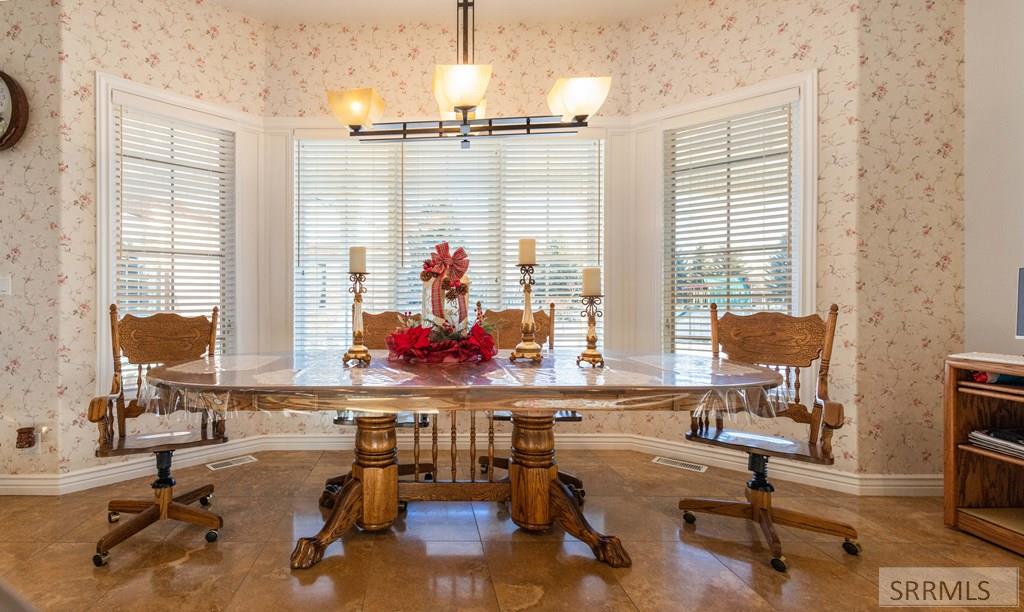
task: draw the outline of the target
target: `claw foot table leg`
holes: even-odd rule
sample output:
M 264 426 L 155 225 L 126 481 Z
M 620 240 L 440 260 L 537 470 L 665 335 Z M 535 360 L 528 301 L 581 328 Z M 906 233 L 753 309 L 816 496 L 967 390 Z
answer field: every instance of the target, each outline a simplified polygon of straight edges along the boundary
M 606 563 L 612 567 L 631 567 L 631 559 L 617 536 L 604 535 L 594 530 L 585 517 L 575 497 L 565 484 L 556 480 L 550 483 L 550 495 L 551 513 L 568 533 L 589 545 L 597 559 Z
M 332 509 L 332 513 L 316 536 L 300 538 L 297 543 L 291 557 L 291 568 L 296 569 L 307 569 L 322 560 L 326 548 L 334 541 L 343 535 L 362 517 L 363 491 L 362 484 L 356 480 L 349 480 L 338 494 Z
M 556 519 L 567 532 L 589 545 L 598 559 L 614 567 L 629 567 L 632 561 L 618 538 L 601 534 L 593 529 L 586 519 L 571 489 L 560 479 L 554 459 L 553 415 L 539 416 L 513 413 L 512 454 L 509 467 L 509 476 L 511 483 L 511 512 L 513 521 L 522 529 L 533 531 L 546 531 Z
M 330 503 L 331 513 L 321 530 L 313 537 L 300 538 L 292 554 L 290 566 L 294 569 L 307 569 L 322 560 L 326 548 L 355 525 L 364 530 L 378 531 L 390 528 L 398 513 L 398 480 L 396 419 L 394 415 L 357 417 L 355 460 L 350 474 L 330 484 L 342 487 L 335 494 L 322 496 L 320 502 L 324 507 L 325 496 Z

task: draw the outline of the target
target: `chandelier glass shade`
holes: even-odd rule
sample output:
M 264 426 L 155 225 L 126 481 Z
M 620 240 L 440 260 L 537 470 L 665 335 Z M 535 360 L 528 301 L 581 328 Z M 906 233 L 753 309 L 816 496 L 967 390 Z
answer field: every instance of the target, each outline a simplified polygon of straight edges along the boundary
M 383 114 L 386 105 L 373 88 L 362 88 L 340 91 L 328 91 L 328 105 L 335 116 L 344 124 L 356 130 L 363 128 L 370 128 Z
M 484 98 L 492 73 L 492 66 L 483 64 L 448 64 L 435 66 L 433 86 L 435 98 L 444 111 L 467 110 L 475 109 Z
M 586 118 L 595 114 L 603 104 L 609 94 L 611 83 L 611 77 L 575 77 L 558 79 L 547 96 L 547 101 L 552 115 L 562 116 L 563 121 L 571 121 L 578 118 Z

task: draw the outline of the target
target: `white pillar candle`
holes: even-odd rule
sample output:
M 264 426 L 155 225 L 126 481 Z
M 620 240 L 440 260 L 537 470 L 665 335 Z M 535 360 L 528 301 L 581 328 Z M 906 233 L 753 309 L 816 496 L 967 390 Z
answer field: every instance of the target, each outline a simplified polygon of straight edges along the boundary
M 536 265 L 536 243 L 535 239 L 529 238 L 524 238 L 519 240 L 519 260 L 518 264 L 521 266 L 526 265 Z
M 601 295 L 601 269 L 597 267 L 586 267 L 582 269 L 583 281 L 583 287 L 582 296 L 597 296 Z
M 349 272 L 355 274 L 363 274 L 367 273 L 366 262 L 366 247 L 360 246 L 354 246 L 350 247 L 349 258 L 350 256 Z

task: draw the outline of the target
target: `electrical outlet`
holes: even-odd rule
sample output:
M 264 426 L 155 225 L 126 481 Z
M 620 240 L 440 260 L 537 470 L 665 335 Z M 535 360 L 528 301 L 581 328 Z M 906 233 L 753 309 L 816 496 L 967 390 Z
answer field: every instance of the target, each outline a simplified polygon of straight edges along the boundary
M 12 295 L 12 278 L 11 274 L 2 274 L 0 277 L 0 296 L 8 296 Z

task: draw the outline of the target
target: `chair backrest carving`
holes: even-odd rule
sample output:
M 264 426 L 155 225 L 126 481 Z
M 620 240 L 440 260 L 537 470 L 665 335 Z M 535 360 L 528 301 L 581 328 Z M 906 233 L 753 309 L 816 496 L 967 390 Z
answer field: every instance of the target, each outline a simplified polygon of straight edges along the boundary
M 123 354 L 129 363 L 136 364 L 168 363 L 189 361 L 202 357 L 215 342 L 216 338 L 215 326 L 206 316 L 186 317 L 171 313 L 159 313 L 141 318 L 131 314 L 125 315 L 116 325 L 113 331 Z M 213 320 L 218 316 L 214 309 Z
M 522 325 L 523 309 L 506 309 L 498 311 L 488 310 L 484 312 L 484 318 L 493 329 L 492 334 L 495 340 L 495 347 L 502 350 L 514 349 L 521 340 L 522 336 Z M 554 349 L 554 303 L 550 303 L 547 311 L 538 310 L 534 313 L 535 333 L 535 341 L 539 344 L 547 344 L 549 349 Z M 478 310 L 482 305 L 478 303 Z
M 402 326 L 401 318 L 403 314 L 397 311 L 385 311 L 378 313 L 363 313 L 364 336 L 362 341 L 366 347 L 372 350 L 387 349 L 386 338 L 394 331 Z M 420 315 L 411 315 L 412 320 L 418 323 L 420 319 Z
M 828 391 L 828 376 L 838 316 L 838 306 L 833 304 L 825 320 L 816 314 L 802 317 L 796 317 L 776 312 L 761 312 L 744 316 L 728 313 L 718 317 L 717 304 L 710 304 L 711 321 L 712 355 L 717 358 L 722 351 L 732 360 L 765 366 L 775 370 L 783 377 L 783 385 L 787 392 L 785 410 L 777 410 L 777 415 L 810 425 L 809 440 L 812 445 L 820 443 L 825 455 L 830 456 L 832 432 L 843 425 L 842 406 L 829 400 Z M 810 401 L 805 403 L 801 396 L 801 368 L 811 368 L 815 360 L 819 362 L 815 389 Z M 742 409 L 764 416 L 763 406 L 747 406 Z

